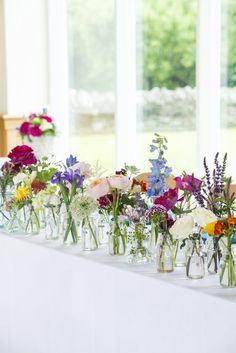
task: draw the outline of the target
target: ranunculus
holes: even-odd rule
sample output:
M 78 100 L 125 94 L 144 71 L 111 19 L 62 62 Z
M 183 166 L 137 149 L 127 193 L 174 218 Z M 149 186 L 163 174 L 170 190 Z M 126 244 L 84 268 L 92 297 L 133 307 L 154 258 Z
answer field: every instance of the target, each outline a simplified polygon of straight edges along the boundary
M 36 125 L 29 128 L 29 134 L 35 137 L 38 137 L 42 135 L 42 131 L 39 126 Z
M 26 122 L 26 121 L 22 123 L 19 130 L 20 134 L 24 135 L 28 135 L 29 133 L 29 126 L 30 126 L 29 122 Z
M 192 233 L 194 226 L 194 220 L 192 216 L 193 215 L 185 215 L 181 218 L 177 219 L 173 225 L 170 229 L 170 233 L 173 237 L 177 239 L 179 238 L 183 238 L 187 236 Z
M 127 189 L 130 187 L 131 187 L 132 182 L 131 181 L 127 176 L 121 174 L 119 175 L 114 175 L 110 177 L 108 177 L 108 182 L 111 188 L 114 189 L 126 190 Z
M 178 193 L 177 189 L 169 189 L 169 190 L 165 192 L 162 196 L 156 198 L 154 202 L 154 204 L 158 204 L 163 206 L 168 210 L 169 210 L 175 205 L 178 200 Z
M 88 195 L 94 198 L 94 199 L 98 199 L 102 196 L 104 196 L 109 193 L 110 188 L 108 183 L 107 178 L 99 178 L 91 183 L 88 187 L 87 190 Z
M 197 207 L 197 208 L 193 210 L 193 216 L 195 221 L 199 226 L 204 227 L 209 223 L 213 222 L 217 220 L 217 218 L 213 212 L 209 210 L 202 207 Z
M 21 146 L 17 146 L 11 150 L 11 151 L 8 155 L 8 159 L 9 157 L 11 161 L 16 167 L 20 167 L 24 165 L 26 166 L 28 165 L 35 164 L 37 161 L 32 148 L 26 145 L 19 145 Z

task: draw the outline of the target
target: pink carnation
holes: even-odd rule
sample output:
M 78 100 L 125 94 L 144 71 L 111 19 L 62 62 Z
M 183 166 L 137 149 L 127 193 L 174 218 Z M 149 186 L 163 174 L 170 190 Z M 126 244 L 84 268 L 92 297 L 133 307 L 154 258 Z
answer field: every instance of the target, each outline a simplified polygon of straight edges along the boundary
M 49 123 L 53 122 L 52 121 L 52 118 L 46 115 L 41 115 L 41 119 L 43 119 L 47 121 Z
M 38 137 L 42 135 L 42 131 L 39 126 L 36 125 L 31 127 L 30 126 L 29 131 L 30 135 L 35 136 L 33 137 Z
M 28 135 L 29 133 L 29 126 L 30 126 L 29 122 L 26 122 L 26 121 L 22 123 L 19 130 L 20 132 L 20 134 L 24 135 Z

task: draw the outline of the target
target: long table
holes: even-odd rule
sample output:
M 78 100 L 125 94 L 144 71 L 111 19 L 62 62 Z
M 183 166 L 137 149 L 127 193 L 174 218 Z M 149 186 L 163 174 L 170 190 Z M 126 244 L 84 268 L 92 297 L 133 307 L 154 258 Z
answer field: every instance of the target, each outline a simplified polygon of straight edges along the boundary
M 106 255 L 102 249 L 91 253 L 80 252 L 78 245 L 67 247 L 56 241 L 46 241 L 40 236 L 25 237 L 0 233 L 0 353 L 159 353 L 210 353 L 236 353 L 235 333 L 236 311 L 236 289 L 221 289 L 216 275 L 207 275 L 203 280 L 191 280 L 186 278 L 184 270 L 179 268 L 170 274 L 160 274 L 156 272 L 154 264 L 144 265 L 130 265 L 125 256 L 113 257 Z

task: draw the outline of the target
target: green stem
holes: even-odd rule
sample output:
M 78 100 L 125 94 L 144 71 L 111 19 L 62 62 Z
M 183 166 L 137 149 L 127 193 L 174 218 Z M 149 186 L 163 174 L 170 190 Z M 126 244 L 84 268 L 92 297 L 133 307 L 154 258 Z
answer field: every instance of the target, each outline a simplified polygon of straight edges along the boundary
M 96 246 L 97 249 L 98 247 L 98 242 L 94 231 L 92 227 L 90 222 L 89 217 L 86 218 L 88 225 L 88 226 L 95 242 Z

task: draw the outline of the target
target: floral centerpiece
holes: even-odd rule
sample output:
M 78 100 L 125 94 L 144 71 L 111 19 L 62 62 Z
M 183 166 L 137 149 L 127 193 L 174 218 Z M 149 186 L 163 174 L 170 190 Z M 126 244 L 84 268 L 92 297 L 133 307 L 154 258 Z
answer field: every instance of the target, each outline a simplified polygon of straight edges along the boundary
M 134 202 L 133 197 L 129 193 L 132 183 L 129 176 L 127 174 L 127 169 L 123 169 L 114 175 L 107 177 L 94 180 L 88 187 L 87 191 L 89 195 L 99 202 L 100 207 L 100 211 L 108 214 L 108 218 L 111 216 L 110 228 L 111 227 L 109 242 L 109 251 L 111 255 L 123 255 L 126 250 L 126 233 L 123 214 L 125 205 L 133 205 Z
M 52 139 L 56 134 L 56 127 L 51 116 L 49 116 L 45 108 L 42 113 L 33 113 L 29 115 L 26 119 L 20 126 L 18 130 L 23 142 L 27 139 L 27 143 L 31 145 L 35 151 L 38 158 L 42 158 L 44 156 L 53 154 L 53 144 Z

